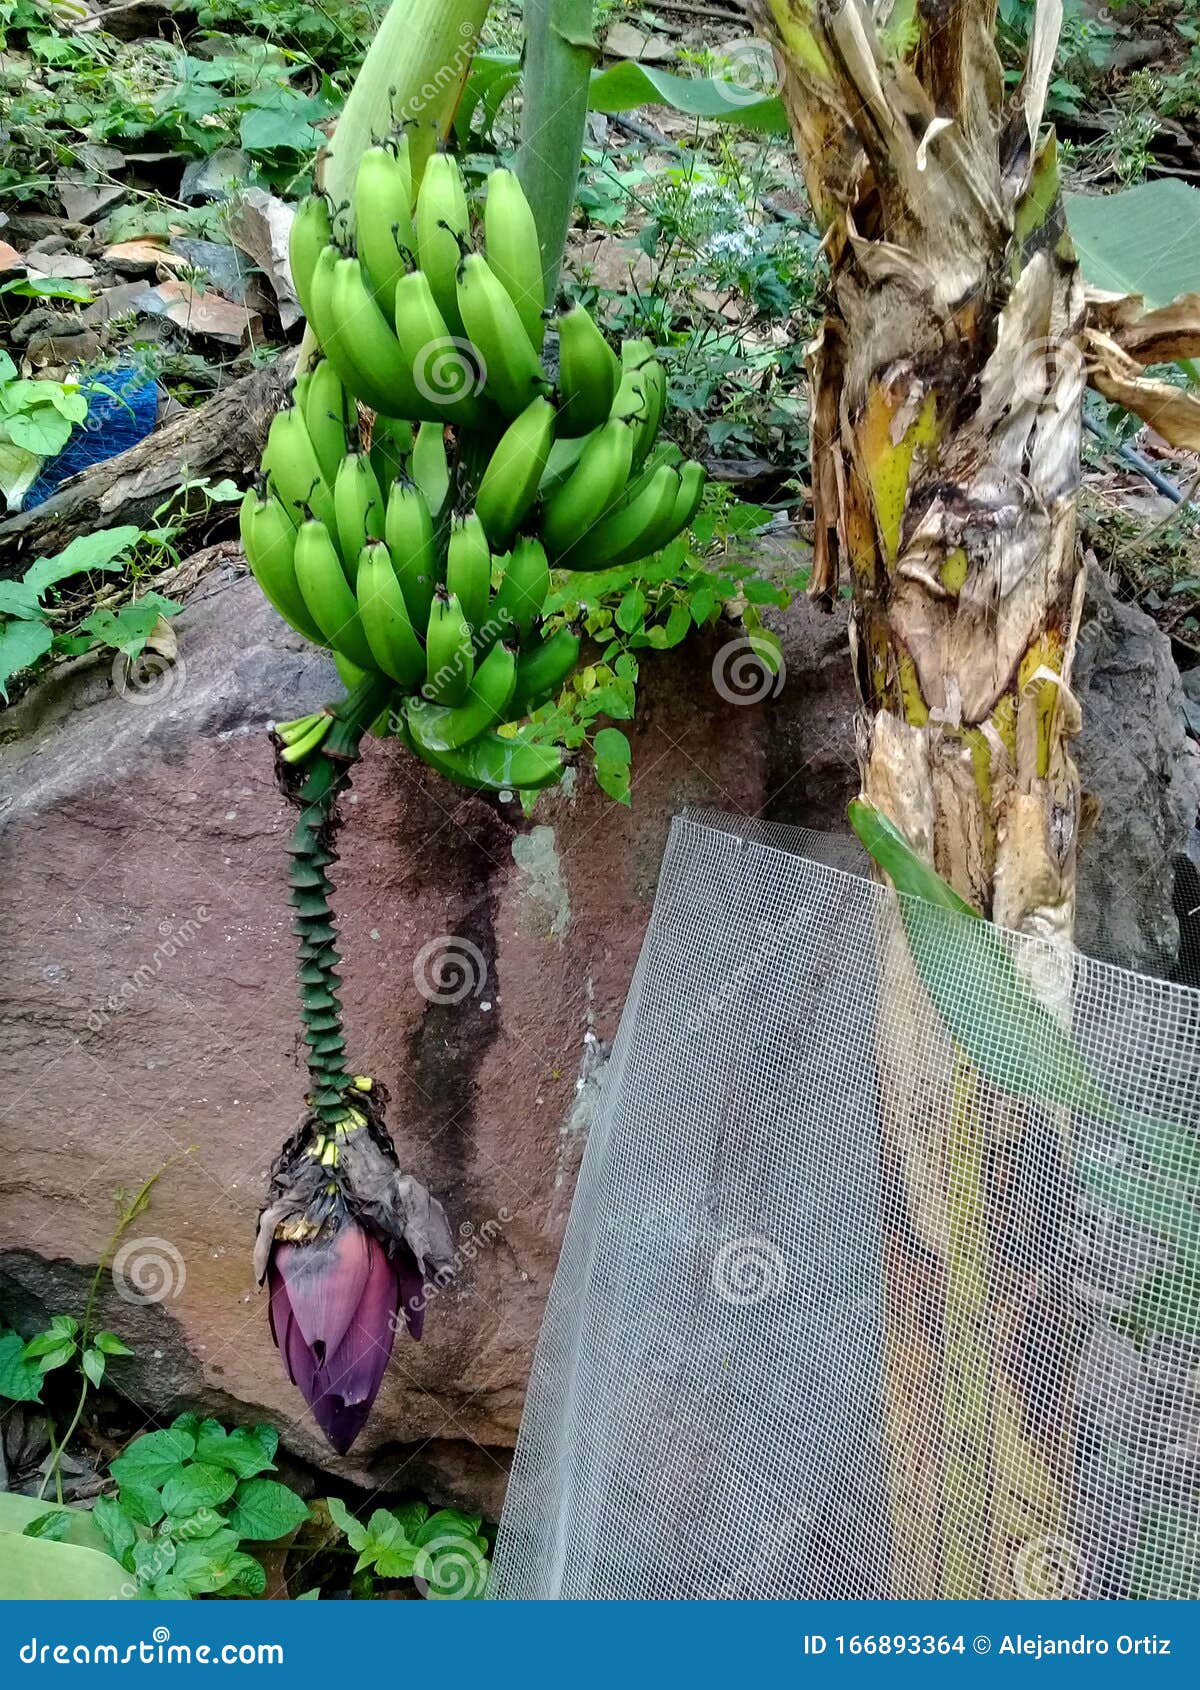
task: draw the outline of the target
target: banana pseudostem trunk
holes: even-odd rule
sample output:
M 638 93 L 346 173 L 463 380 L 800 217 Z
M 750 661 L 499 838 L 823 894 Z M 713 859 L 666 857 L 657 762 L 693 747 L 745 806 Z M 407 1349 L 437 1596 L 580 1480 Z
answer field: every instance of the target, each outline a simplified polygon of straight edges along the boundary
M 1084 288 L 1063 223 L 1053 138 L 1038 148 L 1038 129 L 1058 28 L 1057 5 L 1041 5 L 1023 85 L 1006 100 L 990 5 L 945 3 L 871 10 L 855 0 L 760 0 L 757 19 L 776 47 L 786 105 L 831 269 L 827 314 L 810 356 L 815 541 L 813 591 L 828 596 L 843 573 L 849 578 L 863 792 L 966 899 L 998 923 L 1069 945 L 1073 923 L 1081 787 L 1068 747 L 1080 724 L 1069 681 L 1084 586 L 1076 535 L 1084 364 Z M 961 1067 L 952 1076 L 953 1122 L 931 1125 L 898 1072 L 881 1072 L 885 1161 L 904 1200 L 889 1239 L 889 1425 L 898 1597 L 1022 1595 L 1019 1568 L 1028 1543 L 1068 1532 L 1071 1456 L 1066 1410 L 1028 1399 L 1062 1374 L 1055 1355 L 1030 1353 L 1044 1338 L 1046 1289 L 1025 1269 L 1008 1176 L 1028 1126 L 1010 1106 L 1002 1135 L 980 1077 Z M 881 1015 L 898 1017 L 912 997 L 911 959 L 889 946 L 885 957 Z

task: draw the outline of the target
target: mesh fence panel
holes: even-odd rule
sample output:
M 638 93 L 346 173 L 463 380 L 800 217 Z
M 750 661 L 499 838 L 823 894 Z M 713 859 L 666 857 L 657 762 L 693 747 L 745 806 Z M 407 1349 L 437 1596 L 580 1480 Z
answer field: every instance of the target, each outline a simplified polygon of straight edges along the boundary
M 608 1068 L 536 1356 L 493 1566 L 496 1598 L 1194 1597 L 1200 1593 L 1200 1107 L 1200 994 L 891 896 L 869 879 L 854 842 L 698 813 L 675 821 L 653 913 Z

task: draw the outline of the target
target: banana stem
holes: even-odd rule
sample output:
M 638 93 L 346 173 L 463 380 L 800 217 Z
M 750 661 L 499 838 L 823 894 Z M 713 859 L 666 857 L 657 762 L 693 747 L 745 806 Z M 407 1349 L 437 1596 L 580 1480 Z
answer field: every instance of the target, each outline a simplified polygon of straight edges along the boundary
M 539 235 L 546 303 L 551 304 L 555 298 L 578 181 L 591 75 L 599 52 L 592 32 L 593 0 L 525 0 L 523 11 L 525 41 L 522 127 L 516 162 L 517 174 L 534 213 Z
M 338 825 L 337 800 L 348 784 L 363 734 L 384 708 L 393 689 L 387 678 L 370 674 L 354 687 L 334 712 L 334 723 L 321 749 L 315 754 L 294 800 L 301 811 L 289 841 L 291 901 L 295 910 L 294 932 L 298 942 L 298 979 L 307 1066 L 311 1080 L 310 1105 L 322 1120 L 335 1124 L 344 1110 L 343 1095 L 351 1080 L 346 1063 L 335 926 L 327 868 L 338 859 L 333 845 Z
M 335 212 L 335 226 L 342 235 L 349 234 L 354 185 L 359 160 L 369 147 L 403 127 L 408 131 L 414 190 L 432 151 L 449 131 L 472 63 L 491 0 L 392 0 L 346 101 L 328 150 L 318 155 L 317 181 Z M 296 368 L 302 373 L 318 354 L 311 325 L 306 325 Z

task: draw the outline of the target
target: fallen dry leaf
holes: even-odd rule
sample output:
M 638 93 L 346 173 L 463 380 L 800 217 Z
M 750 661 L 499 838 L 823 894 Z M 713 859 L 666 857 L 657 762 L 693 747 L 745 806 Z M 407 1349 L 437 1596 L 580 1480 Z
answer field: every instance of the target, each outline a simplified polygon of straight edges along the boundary
M 1087 293 L 1088 322 L 1090 327 L 1107 336 L 1140 364 L 1147 365 L 1200 356 L 1200 293 L 1192 292 L 1181 296 L 1165 306 L 1146 312 L 1142 296 L 1135 294 L 1124 295 L 1089 289 Z
M 302 313 L 295 291 L 290 269 L 289 240 L 294 210 L 280 199 L 258 187 L 249 187 L 241 194 L 229 213 L 227 228 L 234 243 L 264 275 L 274 295 L 282 328 L 286 331 L 299 320 Z
M 1111 402 L 1119 404 L 1143 419 L 1173 447 L 1200 451 L 1200 398 L 1162 381 L 1145 376 L 1139 363 L 1110 337 L 1090 328 L 1085 336 L 1088 359 L 1088 378 L 1091 385 Z
M 23 267 L 24 262 L 20 253 L 7 242 L 0 240 L 0 271 L 7 271 Z

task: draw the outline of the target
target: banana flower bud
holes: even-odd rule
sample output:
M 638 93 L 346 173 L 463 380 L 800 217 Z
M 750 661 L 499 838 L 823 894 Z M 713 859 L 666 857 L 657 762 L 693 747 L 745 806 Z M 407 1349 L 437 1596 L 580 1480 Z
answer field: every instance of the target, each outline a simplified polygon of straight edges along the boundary
M 395 1150 L 374 1099 L 355 1094 L 335 1127 L 310 1116 L 287 1143 L 273 1167 L 268 1203 L 260 1215 L 254 1255 L 256 1280 L 269 1286 L 271 1331 L 289 1374 L 334 1450 L 345 1455 L 361 1432 L 382 1382 L 401 1311 L 410 1336 L 420 1339 L 424 1315 L 424 1285 L 433 1277 L 441 1284 L 454 1274 L 454 1244 L 442 1206 L 419 1181 L 400 1172 Z

